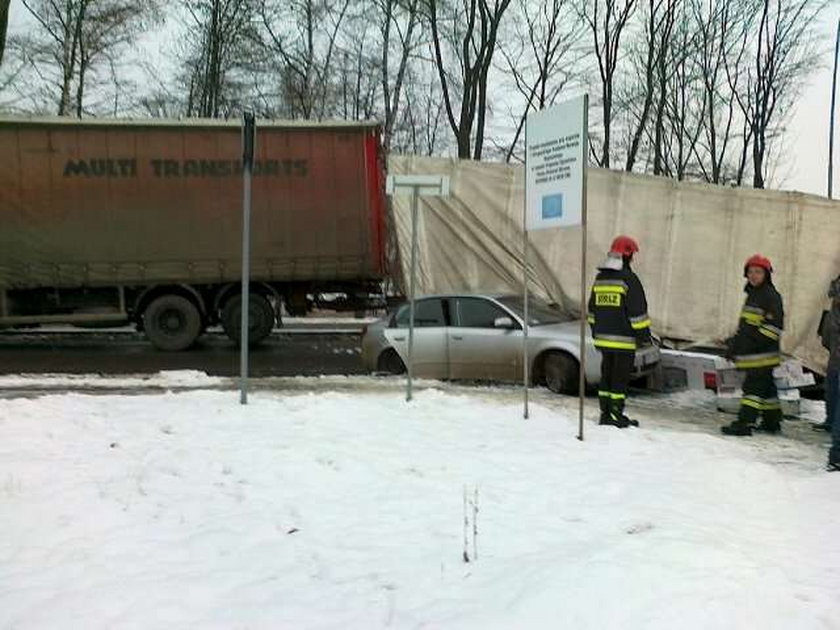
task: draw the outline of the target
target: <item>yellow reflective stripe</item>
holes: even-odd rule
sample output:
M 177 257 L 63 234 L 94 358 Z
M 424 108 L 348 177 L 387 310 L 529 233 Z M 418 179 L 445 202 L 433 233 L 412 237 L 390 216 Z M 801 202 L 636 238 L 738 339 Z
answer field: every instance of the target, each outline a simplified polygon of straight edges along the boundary
M 780 335 L 762 326 L 759 328 L 759 332 L 772 340 L 779 340 Z
M 605 286 L 609 287 L 618 286 L 627 289 L 628 285 L 624 281 L 616 279 L 607 279 L 605 280 L 596 280 L 593 284 L 593 286 Z
M 593 316 L 588 316 L 587 318 L 587 322 L 590 324 L 594 324 L 595 322 L 595 317 Z
M 595 347 L 611 349 L 634 350 L 636 349 L 636 342 L 629 342 L 611 341 L 596 339 L 594 342 Z
M 597 393 L 599 397 L 609 398 L 613 400 L 623 400 L 627 398 L 626 394 L 611 392 L 602 390 Z
M 735 364 L 737 368 L 751 368 L 772 367 L 780 364 L 781 360 L 779 356 L 776 357 L 751 360 L 739 360 L 736 358 Z
M 651 319 L 648 319 L 637 322 L 632 322 L 631 325 L 634 330 L 642 330 L 651 327 Z
M 761 410 L 763 406 L 761 402 L 757 401 L 747 398 L 741 398 L 741 405 L 753 408 L 759 410 Z
M 617 293 L 626 294 L 627 291 L 625 287 L 620 285 L 597 285 L 593 287 L 593 292 L 598 293 Z
M 757 314 L 744 311 L 741 313 L 741 317 L 748 323 L 756 326 L 761 324 L 764 320 L 764 314 Z

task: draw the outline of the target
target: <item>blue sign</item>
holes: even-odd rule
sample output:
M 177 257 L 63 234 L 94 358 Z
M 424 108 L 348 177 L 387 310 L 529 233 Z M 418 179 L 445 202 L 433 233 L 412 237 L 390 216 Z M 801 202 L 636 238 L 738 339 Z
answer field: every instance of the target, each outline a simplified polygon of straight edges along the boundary
M 562 192 L 557 194 L 547 195 L 542 197 L 542 219 L 558 219 L 563 217 L 563 196 Z

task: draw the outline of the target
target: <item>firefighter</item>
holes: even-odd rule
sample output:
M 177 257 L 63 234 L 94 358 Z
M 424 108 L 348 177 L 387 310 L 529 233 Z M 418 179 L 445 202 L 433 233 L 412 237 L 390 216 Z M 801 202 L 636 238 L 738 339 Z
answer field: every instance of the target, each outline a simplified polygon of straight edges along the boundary
M 748 279 L 744 289 L 747 296 L 740 318 L 737 333 L 726 341 L 727 356 L 733 360 L 737 368 L 745 373 L 741 403 L 737 420 L 721 429 L 725 435 L 750 436 L 754 430 L 770 433 L 778 433 L 781 429 L 782 412 L 772 370 L 781 363 L 780 340 L 784 324 L 783 301 L 772 281 L 773 269 L 770 260 L 759 254 L 749 257 L 744 266 L 744 276 Z M 762 421 L 756 426 L 759 416 Z
M 601 266 L 592 288 L 588 306 L 588 318 L 595 346 L 601 354 L 601 378 L 599 390 L 600 416 L 599 424 L 620 427 L 639 426 L 637 421 L 629 419 L 624 413 L 625 403 L 637 347 L 651 343 L 650 319 L 647 313 L 647 302 L 642 284 L 630 267 L 634 254 L 640 250 L 634 239 L 624 235 L 615 237 L 605 261 Z
M 827 470 L 831 472 L 840 472 L 840 402 L 838 398 L 840 394 L 840 276 L 832 281 L 827 295 L 831 300 L 831 307 L 823 321 L 821 335 L 824 347 L 829 351 L 829 358 L 828 367 L 825 378 L 826 400 L 826 421 L 821 426 L 832 433 L 832 444 L 830 449 Z

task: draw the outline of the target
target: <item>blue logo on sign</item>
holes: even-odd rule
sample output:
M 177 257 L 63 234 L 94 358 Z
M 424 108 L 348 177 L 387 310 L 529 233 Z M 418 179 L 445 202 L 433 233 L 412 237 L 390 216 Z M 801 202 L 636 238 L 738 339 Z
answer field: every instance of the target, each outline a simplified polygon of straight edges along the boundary
M 554 194 L 542 197 L 542 219 L 557 219 L 563 216 L 563 194 Z

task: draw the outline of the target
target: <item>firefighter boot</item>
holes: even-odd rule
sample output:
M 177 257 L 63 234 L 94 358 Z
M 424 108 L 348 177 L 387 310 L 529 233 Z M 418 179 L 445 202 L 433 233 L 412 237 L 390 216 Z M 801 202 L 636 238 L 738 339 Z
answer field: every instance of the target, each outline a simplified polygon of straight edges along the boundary
M 611 401 L 610 397 L 599 393 L 600 415 L 599 425 L 611 424 L 610 419 L 610 409 Z
M 627 428 L 629 425 L 626 419 L 622 415 L 621 410 L 618 405 L 619 401 L 608 399 L 607 404 L 608 413 L 606 417 L 602 416 L 598 424 L 614 426 L 620 428 Z
M 742 401 L 738 414 L 738 418 L 730 424 L 721 428 L 721 432 L 726 435 L 737 436 L 751 436 L 758 416 L 759 411 L 754 406 L 746 405 Z
M 781 409 L 773 409 L 771 410 L 765 410 L 761 421 L 755 429 L 756 431 L 771 434 L 777 434 L 781 432 L 781 428 L 782 414 Z
M 637 420 L 629 418 L 624 412 L 625 404 L 625 399 L 623 399 L 614 401 L 618 414 L 626 424 L 626 426 L 633 427 L 639 427 L 639 423 Z
M 731 424 L 721 427 L 721 432 L 726 435 L 735 436 L 752 436 L 753 426 L 740 420 L 735 420 Z

